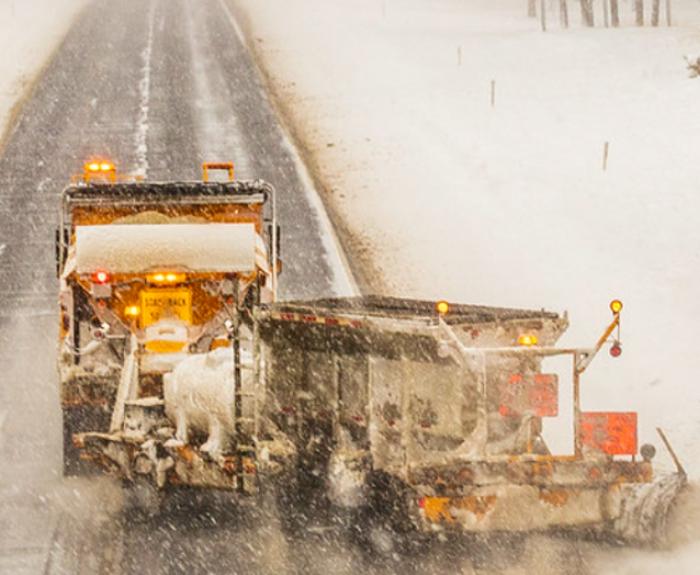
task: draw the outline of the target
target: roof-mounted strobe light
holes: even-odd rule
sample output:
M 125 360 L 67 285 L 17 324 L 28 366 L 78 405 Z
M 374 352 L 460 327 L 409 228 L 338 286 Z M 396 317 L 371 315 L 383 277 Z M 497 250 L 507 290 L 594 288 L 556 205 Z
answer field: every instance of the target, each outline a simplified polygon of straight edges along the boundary
M 448 314 L 450 310 L 450 306 L 448 302 L 444 300 L 439 300 L 441 301 L 436 302 L 435 307 L 436 310 L 439 315 L 443 316 Z
M 84 164 L 83 171 L 83 180 L 87 183 L 93 180 L 103 180 L 105 179 L 111 182 L 116 181 L 116 166 L 111 161 L 99 159 L 100 160 L 92 160 Z

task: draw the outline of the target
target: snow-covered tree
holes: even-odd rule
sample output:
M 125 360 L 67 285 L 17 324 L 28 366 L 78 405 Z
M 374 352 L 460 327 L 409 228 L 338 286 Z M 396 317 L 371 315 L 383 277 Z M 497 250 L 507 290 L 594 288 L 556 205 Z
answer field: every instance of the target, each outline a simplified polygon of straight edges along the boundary
M 687 57 L 686 55 L 685 59 L 690 73 L 689 77 L 692 78 L 700 77 L 700 57 Z
M 537 16 L 536 7 L 536 0 L 528 0 L 528 16 L 533 18 Z
M 658 26 L 659 24 L 660 4 L 660 0 L 653 0 L 652 9 L 652 15 L 651 20 L 652 26 Z
M 584 25 L 590 27 L 594 26 L 593 0 L 580 0 L 582 19 Z
M 644 26 L 644 4 L 643 0 L 635 0 L 635 4 L 636 26 Z
M 562 27 L 568 28 L 569 24 L 568 13 L 568 9 L 567 0 L 559 0 L 560 12 L 560 19 Z
M 618 0 L 610 0 L 610 5 L 611 23 L 613 27 L 618 27 L 620 22 L 619 17 L 619 7 Z

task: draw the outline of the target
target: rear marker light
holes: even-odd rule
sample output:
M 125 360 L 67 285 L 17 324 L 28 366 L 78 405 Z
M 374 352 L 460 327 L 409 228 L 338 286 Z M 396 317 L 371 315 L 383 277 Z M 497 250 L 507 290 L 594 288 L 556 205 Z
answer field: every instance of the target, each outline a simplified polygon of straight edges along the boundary
M 439 300 L 441 301 L 436 302 L 435 307 L 436 310 L 439 315 L 443 316 L 448 314 L 450 310 L 450 306 L 448 302 L 444 300 Z
M 139 306 L 135 305 L 130 305 L 132 306 L 127 306 L 125 309 L 125 315 L 129 317 L 137 317 L 139 316 L 141 311 Z
M 186 274 L 182 273 L 172 272 L 159 272 L 147 275 L 147 281 L 152 284 L 170 284 L 181 283 L 186 280 Z
M 538 344 L 538 339 L 536 335 L 529 334 L 525 334 L 518 337 L 518 344 L 522 346 L 533 346 Z
M 611 346 L 610 351 L 610 355 L 615 358 L 616 358 L 620 356 L 622 352 L 622 348 L 620 342 L 616 342 Z
M 110 276 L 108 272 L 104 271 L 97 271 L 92 274 L 92 279 L 93 283 L 102 284 L 107 284 L 110 280 Z

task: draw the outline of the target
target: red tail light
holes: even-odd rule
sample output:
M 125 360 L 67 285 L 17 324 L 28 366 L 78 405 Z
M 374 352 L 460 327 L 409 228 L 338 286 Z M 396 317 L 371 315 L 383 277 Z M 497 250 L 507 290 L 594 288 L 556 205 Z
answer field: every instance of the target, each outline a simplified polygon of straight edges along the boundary
M 93 273 L 92 278 L 93 283 L 100 284 L 105 284 L 109 282 L 111 278 L 109 273 L 105 271 L 100 270 Z
M 615 358 L 619 357 L 620 356 L 622 352 L 622 348 L 619 342 L 616 342 L 611 346 L 610 351 L 610 355 Z

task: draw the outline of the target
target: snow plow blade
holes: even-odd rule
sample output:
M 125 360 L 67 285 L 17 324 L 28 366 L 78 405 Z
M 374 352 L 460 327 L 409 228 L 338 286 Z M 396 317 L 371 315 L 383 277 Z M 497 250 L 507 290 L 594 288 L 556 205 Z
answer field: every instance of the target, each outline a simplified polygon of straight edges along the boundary
M 664 547 L 667 542 L 667 530 L 668 518 L 674 503 L 680 494 L 687 486 L 687 476 L 681 472 L 658 477 L 653 483 L 630 486 L 626 487 L 620 515 L 613 525 L 612 533 L 623 542 L 632 545 Z

